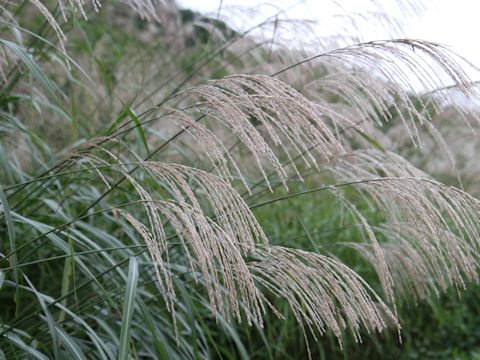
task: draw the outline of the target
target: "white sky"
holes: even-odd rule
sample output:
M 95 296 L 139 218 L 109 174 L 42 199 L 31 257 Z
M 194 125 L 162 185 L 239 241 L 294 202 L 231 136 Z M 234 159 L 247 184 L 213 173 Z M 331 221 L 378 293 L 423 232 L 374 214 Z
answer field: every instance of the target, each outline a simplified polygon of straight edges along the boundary
M 255 25 L 275 14 L 281 9 L 289 9 L 280 17 L 295 19 L 311 19 L 319 21 L 318 35 L 353 34 L 360 37 L 362 41 L 379 40 L 398 37 L 406 37 L 434 41 L 447 45 L 453 50 L 480 67 L 480 0 L 426 0 L 422 1 L 406 0 L 309 0 L 302 1 L 294 0 L 277 0 L 268 2 L 260 0 L 223 0 L 220 15 L 224 14 L 224 20 L 228 21 L 232 27 L 243 30 Z M 221 0 L 177 0 L 181 6 L 216 16 Z M 381 23 L 382 13 L 395 18 L 401 22 L 401 31 L 387 30 Z M 341 16 L 357 12 L 356 21 L 357 30 L 352 24 L 350 16 Z M 474 80 L 480 79 L 480 75 L 471 73 Z M 241 11 L 231 10 L 239 7 L 245 9 Z

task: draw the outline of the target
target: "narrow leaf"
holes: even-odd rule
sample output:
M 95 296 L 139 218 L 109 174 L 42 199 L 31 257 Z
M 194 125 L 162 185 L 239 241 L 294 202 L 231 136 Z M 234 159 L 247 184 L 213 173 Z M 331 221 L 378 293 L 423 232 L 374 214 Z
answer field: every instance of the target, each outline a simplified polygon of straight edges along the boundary
M 17 256 L 16 251 L 16 247 L 15 230 L 7 198 L 3 190 L 0 187 L 0 200 L 5 218 L 6 222 L 10 245 L 10 251 L 11 255 L 9 258 L 10 264 L 13 270 L 13 274 L 14 280 L 17 286 L 15 296 L 15 302 L 18 303 L 19 289 L 19 272 Z M 16 308 L 18 309 L 18 305 Z
M 5 273 L 4 271 L 0 271 L 0 290 L 2 289 L 5 277 Z
M 82 360 L 86 360 L 86 356 L 85 355 L 79 346 L 74 340 L 73 338 L 68 335 L 65 331 L 65 330 L 58 326 L 56 326 L 56 330 L 58 335 L 58 337 L 61 341 L 64 347 L 69 353 L 71 355 L 71 359 Z
M 130 108 L 131 107 L 127 106 L 126 105 L 125 110 L 135 124 L 137 133 L 147 152 L 147 155 L 150 155 L 150 153 L 144 132 L 141 124 L 138 118 L 135 114 Z
M 127 360 L 129 352 L 130 334 L 131 322 L 134 309 L 138 278 L 138 262 L 135 256 L 131 256 L 129 263 L 129 270 L 125 295 L 123 310 L 123 316 L 121 329 L 119 353 L 118 360 Z
M 0 39 L 0 44 L 6 47 L 14 53 L 27 67 L 30 71 L 33 76 L 42 86 L 49 94 L 54 99 L 58 100 L 57 93 L 59 90 L 51 80 L 46 76 L 38 65 L 27 51 L 17 44 L 8 40 Z
M 48 309 L 43 297 L 34 286 L 25 274 L 24 277 L 29 286 L 38 298 L 41 307 L 45 315 L 48 327 L 51 335 L 52 341 L 52 346 L 54 354 L 54 358 L 58 360 L 58 347 L 56 325 L 52 315 Z
M 67 306 L 67 299 L 66 295 L 69 291 L 70 287 L 70 283 L 71 271 L 73 265 L 70 257 L 66 257 L 64 263 L 64 269 L 62 278 L 61 297 L 64 298 L 61 302 L 63 306 Z M 58 321 L 60 322 L 64 320 L 65 316 L 65 312 L 61 311 L 59 315 Z
M 124 104 L 124 107 L 120 112 L 108 129 L 105 130 L 102 135 L 107 136 L 111 135 L 116 131 L 117 131 L 120 125 L 127 116 L 128 114 L 125 109 L 126 107 L 130 106 L 133 102 L 134 101 L 130 101 L 128 104 Z
M 32 358 L 39 360 L 49 360 L 49 358 L 34 348 L 26 344 L 20 337 L 16 335 L 11 333 L 9 333 L 5 334 L 5 336 L 9 341 L 11 343 L 17 347 L 28 353 L 28 354 L 32 356 Z
M 386 152 L 386 151 L 382 145 L 377 141 L 368 135 L 363 132 L 358 130 L 359 129 L 353 129 L 361 136 L 371 145 L 378 150 L 382 152 Z

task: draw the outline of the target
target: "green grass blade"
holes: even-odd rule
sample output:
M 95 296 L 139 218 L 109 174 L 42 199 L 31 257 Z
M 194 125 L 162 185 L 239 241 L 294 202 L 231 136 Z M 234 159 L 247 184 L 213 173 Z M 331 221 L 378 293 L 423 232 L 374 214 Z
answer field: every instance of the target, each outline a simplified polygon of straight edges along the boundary
M 9 340 L 10 343 L 26 352 L 33 358 L 39 360 L 49 360 L 49 358 L 42 353 L 36 349 L 28 345 L 18 336 L 14 334 L 10 333 L 9 333 L 4 336 Z
M 17 286 L 14 299 L 16 304 L 18 304 L 19 298 L 19 287 L 18 289 L 19 281 L 19 272 L 17 255 L 16 250 L 16 245 L 15 230 L 7 198 L 3 190 L 0 187 L 0 201 L 2 205 L 3 211 L 5 217 L 9 239 L 10 247 L 10 253 L 12 254 L 9 259 L 10 261 L 10 266 L 12 267 L 14 280 Z M 18 313 L 18 306 L 16 306 L 16 313 Z
M 147 152 L 147 155 L 150 156 L 150 153 L 146 139 L 145 134 L 143 130 L 142 125 L 140 121 L 133 111 L 131 109 L 128 105 L 127 107 L 126 105 L 125 110 L 136 126 L 136 130 L 141 141 L 145 148 Z
M 133 111 L 130 106 L 133 101 L 127 104 L 123 104 L 123 109 L 117 117 L 114 122 L 104 133 L 106 136 L 111 135 L 115 131 L 119 129 L 123 120 L 127 118 L 128 115 L 135 124 L 135 128 L 140 139 L 147 152 L 147 155 L 150 156 L 150 152 L 146 138 L 145 133 L 143 130 L 142 125 L 136 114 Z
M 118 360 L 125 360 L 128 358 L 129 350 L 128 351 L 130 340 L 130 331 L 133 313 L 134 309 L 135 299 L 137 287 L 138 277 L 138 261 L 135 256 L 131 256 L 129 263 L 129 270 L 125 295 L 123 310 L 123 316 L 121 329 L 119 353 Z
M 72 261 L 70 257 L 66 257 L 64 263 L 64 267 L 62 279 L 61 292 L 61 296 L 63 297 L 69 292 L 72 267 Z M 65 316 L 65 312 L 61 311 L 59 315 L 58 321 L 60 322 L 64 320 Z M 67 298 L 66 298 L 61 301 L 63 306 L 66 306 L 67 302 Z
M 97 359 L 108 360 L 114 358 L 113 354 L 109 351 L 108 345 L 104 342 L 90 325 L 80 316 L 71 311 L 59 303 L 55 303 L 55 307 L 59 308 L 85 329 L 86 333 L 98 351 L 94 358 Z M 51 304 L 55 301 L 51 298 L 48 298 L 45 300 Z
M 111 126 L 102 133 L 103 136 L 107 136 L 111 135 L 116 131 L 118 130 L 120 125 L 127 116 L 128 115 L 126 111 L 125 112 L 125 107 L 128 107 L 133 102 L 129 102 L 129 103 L 124 105 L 124 107 L 120 112 L 113 122 Z
M 250 359 L 248 352 L 245 347 L 242 340 L 239 335 L 236 329 L 231 325 L 227 322 L 222 319 L 223 330 L 224 329 L 228 333 L 235 344 L 237 348 L 239 357 L 244 360 L 246 360 Z
M 17 44 L 13 42 L 4 39 L 0 39 L 0 44 L 1 44 L 13 52 L 27 67 L 30 71 L 33 76 L 42 86 L 48 93 L 54 99 L 58 100 L 57 93 L 59 90 L 51 80 L 46 76 L 38 65 L 27 51 Z
M 378 150 L 382 152 L 386 152 L 385 148 L 377 141 L 376 140 L 365 133 L 356 129 L 353 129 L 371 145 Z
M 73 241 L 70 236 L 68 240 L 70 252 L 70 261 L 71 277 L 73 284 L 73 288 L 75 303 L 78 310 L 79 307 L 79 303 L 76 288 L 76 283 L 75 278 L 76 280 L 75 267 L 75 253 Z M 68 293 L 68 291 L 64 294 L 62 294 L 62 298 L 63 297 Z
M 69 353 L 70 354 L 72 359 L 79 360 L 86 360 L 86 356 L 85 355 L 79 346 L 74 340 L 73 338 L 68 335 L 65 331 L 65 330 L 58 326 L 56 326 L 55 331 L 56 329 L 57 333 L 59 339 L 62 343 L 64 347 Z
M 58 348 L 57 333 L 56 329 L 57 325 L 56 325 L 52 315 L 48 309 L 43 297 L 34 286 L 30 281 L 26 275 L 24 277 L 29 286 L 32 290 L 36 296 L 45 315 L 48 327 L 51 334 L 52 342 L 52 346 L 55 360 L 59 358 L 58 354 L 59 354 Z
M 306 236 L 311 244 L 313 248 L 316 253 L 321 253 L 321 252 L 308 227 L 304 220 L 302 218 L 301 213 L 289 198 L 287 200 L 291 208 L 302 228 Z
M 155 328 L 156 320 L 152 316 L 147 306 L 139 295 L 138 303 L 140 310 L 142 314 L 142 319 L 145 323 L 148 328 L 157 351 L 156 355 L 160 358 L 165 359 L 176 359 L 177 357 L 175 353 L 171 351 L 165 338 L 162 333 L 157 333 L 157 329 Z
M 0 272 L 0 290 L 2 289 L 5 277 L 5 272 L 1 271 Z

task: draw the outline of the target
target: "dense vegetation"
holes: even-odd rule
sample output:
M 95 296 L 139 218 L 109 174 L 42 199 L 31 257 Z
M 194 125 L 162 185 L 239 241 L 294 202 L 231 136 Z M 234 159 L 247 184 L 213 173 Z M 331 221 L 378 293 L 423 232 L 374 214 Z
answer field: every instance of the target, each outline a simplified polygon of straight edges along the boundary
M 104 1 L 26 1 L 0 1 L 0 359 L 255 358 L 444 359 L 480 357 L 479 259 L 480 205 L 475 155 L 479 122 L 475 107 L 476 86 L 465 73 L 476 68 L 441 44 L 402 38 L 361 43 L 312 32 L 310 22 L 283 20 L 280 13 L 243 32 L 232 30 L 225 21 L 180 9 L 172 2 L 148 0 Z M 415 5 L 399 2 L 403 10 L 415 12 Z

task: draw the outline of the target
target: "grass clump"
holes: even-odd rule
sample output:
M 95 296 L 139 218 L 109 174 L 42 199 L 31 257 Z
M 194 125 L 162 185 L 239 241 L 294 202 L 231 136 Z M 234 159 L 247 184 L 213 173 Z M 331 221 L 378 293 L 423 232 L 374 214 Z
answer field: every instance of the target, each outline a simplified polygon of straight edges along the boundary
M 0 358 L 233 358 L 358 357 L 363 353 L 375 358 L 407 348 L 411 357 L 431 351 L 415 347 L 412 336 L 420 325 L 404 314 L 426 313 L 427 303 L 442 317 L 439 304 L 450 302 L 451 289 L 461 293 L 478 281 L 480 201 L 464 187 L 457 166 L 458 155 L 443 135 L 437 120 L 446 110 L 462 127 L 477 128 L 476 110 L 457 102 L 457 92 L 475 97 L 475 86 L 465 74 L 473 66 L 444 46 L 424 40 L 395 39 L 342 45 L 320 42 L 321 48 L 291 48 L 250 35 L 255 30 L 290 26 L 277 15 L 244 32 L 233 31 L 222 21 L 179 9 L 171 1 L 96 1 L 6 2 L 1 7 L 0 184 L 2 246 L 0 256 Z M 441 182 L 418 158 L 424 148 L 433 148 L 450 167 L 450 183 Z M 455 349 L 438 353 L 452 355 L 464 350 Z M 444 85 L 446 75 L 455 86 Z M 420 94 L 414 91 L 418 84 L 424 91 Z

